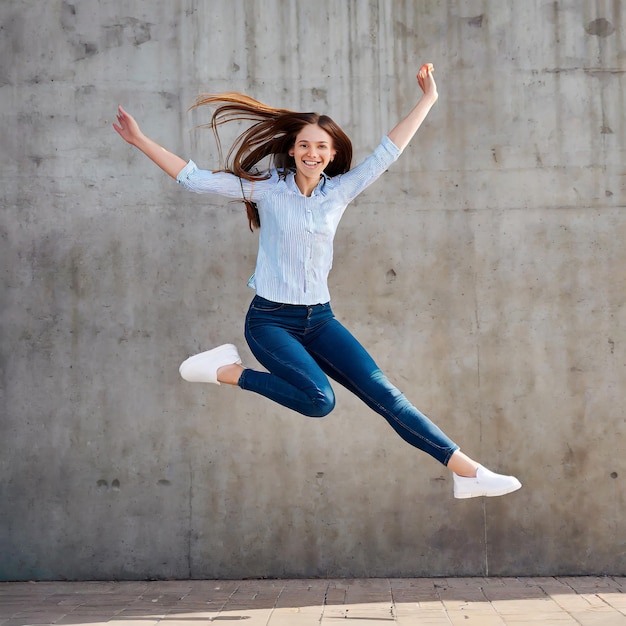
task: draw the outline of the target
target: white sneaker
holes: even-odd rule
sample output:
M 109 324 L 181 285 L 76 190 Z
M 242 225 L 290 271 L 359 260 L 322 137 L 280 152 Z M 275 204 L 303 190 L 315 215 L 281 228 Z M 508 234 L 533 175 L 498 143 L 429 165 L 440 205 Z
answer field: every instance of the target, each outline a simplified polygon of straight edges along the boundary
M 231 364 L 242 364 L 236 347 L 232 344 L 225 344 L 210 350 L 190 357 L 180 365 L 179 370 L 181 377 L 187 381 L 220 384 L 217 378 L 217 371 L 220 367 Z
M 492 497 L 504 495 L 520 489 L 522 485 L 518 479 L 512 476 L 497 474 L 479 465 L 476 477 L 463 477 L 453 473 L 454 487 L 454 497 L 460 499 L 470 498 L 482 496 Z

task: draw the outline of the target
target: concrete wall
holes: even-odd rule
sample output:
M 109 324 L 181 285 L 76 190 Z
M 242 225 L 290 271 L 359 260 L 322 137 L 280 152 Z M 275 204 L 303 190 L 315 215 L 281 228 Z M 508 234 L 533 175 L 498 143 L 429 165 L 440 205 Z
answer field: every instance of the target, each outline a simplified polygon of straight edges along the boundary
M 626 310 L 626 212 L 624 208 L 624 23 L 619 1 L 381 0 L 179 0 L 6 0 L 0 4 L 1 284 L 0 580 L 190 577 L 626 574 L 625 456 Z M 209 112 L 187 113 L 196 93 L 236 89 L 283 107 L 327 112 L 350 133 L 360 160 L 413 104 L 420 93 L 413 75 L 424 60 L 434 62 L 441 100 L 399 162 L 349 208 L 338 234 L 331 288 L 335 310 L 408 396 L 471 454 L 492 468 L 518 474 L 525 488 L 503 499 L 455 501 L 449 472 L 399 439 L 384 421 L 339 388 L 336 412 L 324 420 L 308 419 L 233 387 L 191 385 L 179 379 L 177 366 L 188 355 L 226 341 L 237 342 L 247 364 L 255 364 L 242 337 L 243 314 L 253 293 L 244 285 L 253 268 L 257 237 L 248 232 L 242 206 L 214 197 L 188 194 L 117 137 L 110 124 L 120 101 L 160 143 L 208 168 L 218 164 L 211 132 L 193 129 Z

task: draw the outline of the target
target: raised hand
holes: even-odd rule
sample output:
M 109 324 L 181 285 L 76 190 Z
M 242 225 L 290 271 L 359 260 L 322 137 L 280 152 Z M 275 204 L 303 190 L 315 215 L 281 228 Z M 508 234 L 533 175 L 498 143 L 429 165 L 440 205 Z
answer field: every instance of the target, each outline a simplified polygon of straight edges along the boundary
M 145 135 L 140 129 L 134 118 L 123 109 L 120 104 L 117 114 L 117 124 L 113 123 L 113 127 L 120 136 L 127 142 L 136 147 L 153 161 L 157 165 L 173 178 L 177 178 L 178 173 L 185 167 L 186 161 L 167 150 Z
M 113 127 L 122 138 L 131 145 L 136 145 L 143 135 L 135 119 L 123 109 L 121 105 L 118 106 L 117 118 L 118 124 L 113 123 Z
M 434 69 L 432 64 L 426 63 L 420 69 L 417 75 L 418 83 L 424 94 L 420 99 L 411 112 L 402 120 L 389 132 L 388 136 L 396 146 L 402 150 L 406 147 L 414 135 L 421 125 L 429 111 L 438 99 L 437 89 L 433 76 Z
M 437 87 L 433 77 L 434 67 L 432 63 L 424 63 L 421 67 L 417 75 L 418 83 L 423 92 L 427 95 L 437 98 Z

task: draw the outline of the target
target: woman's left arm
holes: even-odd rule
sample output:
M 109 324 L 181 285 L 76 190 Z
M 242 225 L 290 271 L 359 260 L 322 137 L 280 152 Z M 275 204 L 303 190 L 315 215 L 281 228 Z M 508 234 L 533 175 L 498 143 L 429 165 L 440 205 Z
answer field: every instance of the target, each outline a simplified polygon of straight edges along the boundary
M 438 99 L 437 88 L 433 76 L 434 69 L 432 64 L 428 63 L 423 65 L 420 69 L 417 78 L 420 87 L 424 93 L 422 97 L 410 113 L 389 132 L 388 136 L 395 145 L 402 151 L 406 147 L 421 125 L 432 107 Z

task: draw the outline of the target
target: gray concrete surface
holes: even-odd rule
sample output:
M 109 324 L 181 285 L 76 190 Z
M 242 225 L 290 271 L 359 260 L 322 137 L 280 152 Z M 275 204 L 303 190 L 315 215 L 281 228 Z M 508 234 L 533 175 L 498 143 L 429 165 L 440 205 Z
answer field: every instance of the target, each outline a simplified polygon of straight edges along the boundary
M 311 626 L 355 623 L 361 626 L 378 626 L 382 624 L 445 626 L 459 625 L 494 626 L 522 626 L 541 623 L 551 626 L 623 626 L 626 622 L 626 579 L 616 577 L 573 577 L 511 578 L 480 578 L 233 580 L 125 582 L 52 582 L 0 584 L 0 626 L 107 624 L 114 626 L 142 625 L 197 626 L 218 622 L 243 621 L 248 626 Z
M 625 457 L 626 308 L 626 213 L 624 209 L 624 22 L 619 1 L 528 2 L 367 0 L 304 2 L 300 0 L 60 1 L 10 0 L 0 3 L 1 293 L 0 580 L 385 576 L 626 574 Z M 166 146 L 208 168 L 218 165 L 212 134 L 194 127 L 208 120 L 209 111 L 186 112 L 196 93 L 241 90 L 272 104 L 332 114 L 352 138 L 360 160 L 419 97 L 414 75 L 423 61 L 433 61 L 441 99 L 402 158 L 348 210 L 338 233 L 331 289 L 335 311 L 371 351 L 392 380 L 470 454 L 490 467 L 519 475 L 525 487 L 507 498 L 455 502 L 448 471 L 398 439 L 386 423 L 340 389 L 337 410 L 325 420 L 307 419 L 236 388 L 184 384 L 176 368 L 190 354 L 230 340 L 238 344 L 247 364 L 255 365 L 242 337 L 243 315 L 252 294 L 245 284 L 253 268 L 257 236 L 249 233 L 241 205 L 185 192 L 120 140 L 110 127 L 118 101 L 137 117 L 145 131 Z

